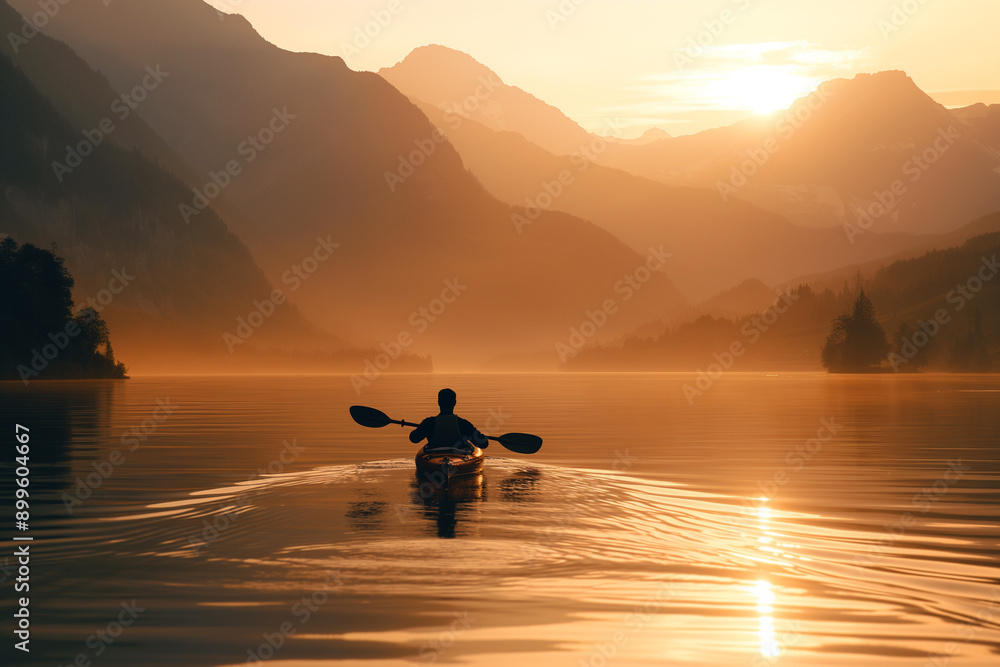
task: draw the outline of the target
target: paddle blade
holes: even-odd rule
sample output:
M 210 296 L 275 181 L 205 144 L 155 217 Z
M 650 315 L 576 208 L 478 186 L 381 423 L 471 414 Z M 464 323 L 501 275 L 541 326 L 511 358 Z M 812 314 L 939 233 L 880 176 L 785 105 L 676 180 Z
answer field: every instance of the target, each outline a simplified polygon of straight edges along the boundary
M 543 443 L 542 438 L 531 434 L 517 433 L 510 433 L 494 438 L 503 446 L 512 451 L 523 454 L 532 454 L 537 452 L 541 447 Z
M 381 428 L 393 422 L 384 412 L 368 407 L 362 406 L 352 406 L 349 410 L 352 417 L 357 423 L 363 426 L 371 428 Z

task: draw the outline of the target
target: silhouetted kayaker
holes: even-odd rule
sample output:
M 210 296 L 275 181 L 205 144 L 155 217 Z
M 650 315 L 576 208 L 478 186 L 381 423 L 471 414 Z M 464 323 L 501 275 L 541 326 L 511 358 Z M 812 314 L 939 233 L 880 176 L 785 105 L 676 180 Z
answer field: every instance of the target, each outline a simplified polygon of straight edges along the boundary
M 455 415 L 454 410 L 457 400 L 457 395 L 452 389 L 444 388 L 438 394 L 438 404 L 441 412 L 436 416 L 425 419 L 409 436 L 411 442 L 417 443 L 426 438 L 428 442 L 424 449 L 428 451 L 448 451 L 471 452 L 475 446 L 485 449 L 488 445 L 487 437 L 477 430 L 472 423 Z

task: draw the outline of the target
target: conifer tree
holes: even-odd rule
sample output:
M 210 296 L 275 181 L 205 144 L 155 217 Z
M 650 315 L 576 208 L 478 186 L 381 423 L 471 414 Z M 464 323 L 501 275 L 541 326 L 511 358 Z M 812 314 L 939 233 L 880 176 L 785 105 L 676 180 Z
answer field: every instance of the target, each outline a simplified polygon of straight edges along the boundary
M 873 304 L 862 288 L 859 293 L 851 313 L 839 316 L 834 321 L 822 353 L 822 360 L 825 367 L 832 372 L 862 372 L 878 368 L 890 350 L 890 346 L 884 330 L 878 321 Z

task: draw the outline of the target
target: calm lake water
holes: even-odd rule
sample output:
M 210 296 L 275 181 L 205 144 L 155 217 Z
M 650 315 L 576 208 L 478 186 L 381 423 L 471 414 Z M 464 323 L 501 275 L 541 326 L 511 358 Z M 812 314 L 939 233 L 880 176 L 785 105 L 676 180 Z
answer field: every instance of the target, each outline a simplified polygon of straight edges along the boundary
M 31 428 L 31 657 L 11 651 L 11 541 L 2 553 L 4 664 L 214 666 L 264 663 L 278 666 L 447 664 L 492 665 L 931 666 L 970 667 L 1000 664 L 1000 377 L 936 375 L 837 377 L 815 374 L 727 374 L 690 404 L 682 391 L 691 374 L 384 376 L 358 397 L 345 377 L 141 378 L 119 383 L 0 384 L 5 450 L 0 488 L 11 515 L 14 422 Z M 357 402 L 413 422 L 435 413 L 436 391 L 446 385 L 458 390 L 458 413 L 493 435 L 520 430 L 546 438 L 540 453 L 524 457 L 492 444 L 484 473 L 443 495 L 416 479 L 407 432 L 395 426 L 373 431 L 353 424 L 346 409 Z

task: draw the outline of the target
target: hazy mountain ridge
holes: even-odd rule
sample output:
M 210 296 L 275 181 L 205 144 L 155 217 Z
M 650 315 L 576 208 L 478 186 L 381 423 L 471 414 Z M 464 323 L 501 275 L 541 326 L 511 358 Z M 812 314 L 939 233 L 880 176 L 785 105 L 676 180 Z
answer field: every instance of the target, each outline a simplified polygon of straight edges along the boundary
M 779 291 L 757 279 L 751 278 L 726 291 L 720 293 L 705 301 L 694 308 L 699 311 L 699 315 L 709 315 L 715 317 L 738 317 L 748 312 L 759 312 L 771 306 Z
M 661 128 L 654 127 L 647 130 L 641 135 L 635 138 L 623 138 L 612 136 L 608 137 L 608 140 L 615 143 L 630 145 L 644 145 L 656 141 L 673 138 L 670 134 Z
M 460 359 L 463 364 L 512 349 L 550 349 L 625 277 L 645 263 L 645 258 L 585 220 L 546 212 L 520 233 L 513 220 L 518 211 L 492 198 L 467 171 L 449 143 L 435 141 L 435 129 L 405 97 L 376 74 L 351 72 L 339 58 L 286 52 L 264 42 L 240 18 L 223 18 L 198 0 L 158 3 L 121 0 L 104 9 L 98 0 L 80 0 L 64 7 L 45 29 L 66 40 L 117 86 L 126 85 L 151 61 L 170 71 L 175 86 L 164 86 L 140 108 L 143 116 L 192 166 L 206 175 L 204 189 L 233 160 L 240 168 L 216 199 L 228 199 L 244 213 L 231 222 L 273 281 L 311 249 L 318 234 L 342 245 L 338 255 L 315 272 L 296 294 L 296 302 L 311 320 L 342 333 L 356 344 L 395 340 L 400 333 L 414 333 L 414 313 L 433 302 L 447 280 L 460 280 L 469 289 L 419 336 L 412 349 Z M 659 271 L 601 335 L 627 332 L 649 317 L 661 315 L 681 298 Z M 262 131 L 277 113 L 294 116 L 249 163 L 238 150 L 249 134 Z M 498 317 L 531 325 L 493 327 Z
M 391 67 L 383 68 L 377 73 L 410 97 L 425 101 L 447 112 L 460 113 L 483 124 L 493 130 L 519 133 L 527 140 L 556 155 L 567 155 L 596 138 L 560 110 L 518 87 L 506 85 L 493 70 L 464 53 L 439 45 L 430 45 L 416 48 L 403 60 Z
M 837 291 L 844 283 L 853 281 L 859 275 L 866 279 L 871 278 L 884 267 L 898 262 L 915 259 L 932 252 L 961 246 L 976 237 L 1000 232 L 1000 211 L 977 219 L 948 234 L 920 236 L 913 246 L 877 260 L 847 264 L 832 271 L 805 274 L 778 285 L 779 289 L 785 289 L 802 284 L 808 284 L 818 291 L 829 288 Z
M 841 229 L 803 229 L 768 211 L 736 199 L 725 202 L 709 189 L 670 186 L 604 166 L 598 162 L 611 142 L 592 141 L 568 156 L 558 158 L 514 133 L 498 133 L 469 118 L 450 115 L 424 102 L 415 101 L 457 148 L 468 168 L 481 179 L 492 194 L 513 205 L 533 206 L 548 202 L 550 210 L 559 210 L 588 219 L 622 239 L 638 253 L 651 245 L 664 245 L 674 254 L 668 273 L 686 296 L 698 300 L 729 288 L 753 275 L 773 285 L 821 267 L 828 270 L 861 258 L 876 259 L 919 242 L 913 235 L 867 233 L 853 243 Z
M 617 146 L 605 156 L 609 164 L 665 182 L 714 188 L 727 196 L 737 196 L 787 216 L 792 222 L 810 226 L 832 226 L 857 222 L 859 210 L 869 210 L 899 180 L 904 192 L 885 215 L 874 215 L 876 231 L 949 232 L 971 219 L 1000 209 L 1000 157 L 975 127 L 932 100 L 903 72 L 882 72 L 826 82 L 817 92 L 796 102 L 790 110 L 689 136 L 660 141 L 644 146 Z M 756 165 L 746 162 L 756 156 Z
M 786 290 L 768 307 L 730 319 L 705 316 L 672 328 L 658 336 L 632 336 L 619 345 L 587 348 L 565 365 L 570 370 L 642 369 L 647 370 L 701 370 L 713 376 L 724 371 L 820 369 L 820 353 L 834 318 L 850 310 L 857 294 L 857 277 L 837 290 L 826 287 L 819 291 L 806 283 Z M 864 289 L 873 302 L 879 320 L 892 343 L 902 324 L 925 334 L 915 337 L 916 349 L 928 348 L 932 370 L 948 369 L 953 348 L 969 336 L 979 316 L 985 345 L 995 359 L 1000 347 L 1000 231 L 974 237 L 957 247 L 931 251 L 916 258 L 899 260 L 882 266 L 863 280 Z
M 222 16 L 199 0 L 178 0 L 172 3 L 121 0 L 104 9 L 98 0 L 80 0 L 62 9 L 46 29 L 68 40 L 122 91 L 155 66 L 171 76 L 137 111 L 201 177 L 176 203 L 192 227 L 207 219 L 201 203 L 237 213 L 227 218 L 275 285 L 323 237 L 342 249 L 303 280 L 294 298 L 308 317 L 360 346 L 417 333 L 414 351 L 439 355 L 464 368 L 500 354 L 544 355 L 572 336 L 622 281 L 643 268 L 649 251 L 674 254 L 586 344 L 617 339 L 654 319 L 672 323 L 694 311 L 668 277 L 696 299 L 734 290 L 706 310 L 721 313 L 760 299 L 760 289 L 736 290 L 750 278 L 777 285 L 795 276 L 877 259 L 928 243 L 919 235 L 886 231 L 902 227 L 896 213 L 919 209 L 926 225 L 950 230 L 963 211 L 992 206 L 990 148 L 976 137 L 984 131 L 933 103 L 901 72 L 829 83 L 833 91 L 735 197 L 721 196 L 714 184 L 674 188 L 627 172 L 649 168 L 651 177 L 692 184 L 733 167 L 733 156 L 772 135 L 780 118 L 760 118 L 692 136 L 617 143 L 596 137 L 541 100 L 506 85 L 482 64 L 441 46 L 424 49 L 420 57 L 460 59 L 468 66 L 454 82 L 434 71 L 435 98 L 465 90 L 465 116 L 423 101 L 423 112 L 377 74 L 352 72 L 340 58 L 286 52 L 264 41 L 242 16 Z M 922 135 L 948 139 L 945 123 L 965 123 L 943 157 L 961 162 L 960 176 L 932 169 L 906 197 L 906 203 L 855 238 L 826 214 L 851 210 L 843 192 L 862 192 Z M 866 115 L 857 98 L 884 96 L 887 86 L 896 102 L 867 125 L 850 120 Z M 455 302 L 429 319 L 421 315 L 451 283 L 465 285 Z M 502 101 L 515 110 L 521 132 L 502 131 L 489 106 Z M 920 203 L 938 191 L 968 195 L 955 210 Z M 825 229 L 805 229 L 740 198 L 753 199 L 764 192 L 761 204 Z M 384 73 L 400 82 L 414 61 L 405 61 Z M 877 139 L 879 154 L 858 159 L 859 150 Z M 559 157 L 530 140 L 552 139 Z M 572 151 L 601 146 L 591 161 Z M 492 327 L 500 319 L 531 324 Z M 902 124 L 892 116 L 917 108 Z M 15 0 L 26 11 L 32 3 Z
M 4 0 L 0 4 L 0 33 L 7 37 L 0 41 L 0 53 L 8 57 L 28 78 L 39 92 L 51 102 L 63 118 L 79 132 L 96 130 L 104 119 L 112 120 L 114 130 L 102 138 L 125 149 L 137 148 L 153 161 L 182 179 L 189 176 L 189 169 L 159 135 L 150 128 L 135 110 L 142 102 L 124 101 L 120 95 L 112 91 L 106 78 L 93 70 L 66 44 L 38 33 L 26 40 L 17 40 L 9 36 L 22 34 L 25 19 Z M 132 82 L 131 88 L 142 85 L 142 79 L 149 74 L 144 72 L 142 77 Z M 145 90 L 144 94 L 155 94 L 155 90 Z
M 982 141 L 994 149 L 1000 154 L 1000 104 L 987 105 L 981 103 L 967 107 L 951 110 L 953 114 L 962 119 L 977 130 Z
M 69 125 L 5 56 L 0 56 L 0 80 L 4 94 L 0 112 L 3 116 L 0 228 L 15 240 L 44 247 L 55 244 L 76 279 L 75 297 L 81 306 L 95 301 L 115 333 L 120 355 L 126 358 L 181 331 L 201 352 L 214 348 L 223 355 L 222 331 L 234 326 L 238 316 L 251 309 L 255 299 L 265 299 L 273 290 L 244 247 L 213 212 L 207 211 L 202 225 L 191 227 L 183 224 L 174 204 L 187 188 L 136 151 L 127 151 L 110 143 L 96 146 L 83 163 L 60 183 L 51 163 L 61 158 L 65 146 L 77 143 L 81 135 Z M 270 340 L 273 333 L 293 331 L 317 336 L 292 307 L 276 314 L 262 340 Z M 119 333 L 120 328 L 146 327 L 154 321 L 161 332 L 154 342 Z
M 246 370 L 250 368 L 356 368 L 374 351 L 339 351 L 344 343 L 309 324 L 287 300 L 277 305 L 261 327 L 241 328 L 240 318 L 254 317 L 259 303 L 267 312 L 276 287 L 292 298 L 299 278 L 289 269 L 285 280 L 269 283 L 245 247 L 211 208 L 200 213 L 197 225 L 185 225 L 177 204 L 190 196 L 190 185 L 179 180 L 176 172 L 191 174 L 185 165 L 119 94 L 63 43 L 37 33 L 14 51 L 9 40 L 3 42 L 13 59 L 0 55 L 3 77 L 3 168 L 0 196 L 0 231 L 16 240 L 46 247 L 55 242 L 76 280 L 77 307 L 96 304 L 113 329 L 117 350 L 133 367 L 145 372 L 177 370 L 179 363 L 193 370 Z M 0 29 L 19 30 L 24 22 L 6 3 L 0 5 Z M 430 363 L 405 355 L 397 361 L 397 369 L 428 369 Z M 222 335 L 240 332 L 253 334 L 244 341 L 226 344 Z M 50 91 L 56 98 L 49 101 L 42 91 Z M 172 164 L 174 175 L 161 169 Z M 308 363 L 302 353 L 310 351 Z
M 829 81 L 787 110 L 687 136 L 625 141 L 614 130 L 595 162 L 667 184 L 712 189 L 722 200 L 745 199 L 805 227 L 833 227 L 856 222 L 860 211 L 868 211 L 898 180 L 905 191 L 883 216 L 876 213 L 872 232 L 940 233 L 950 231 L 974 218 L 1000 209 L 1000 154 L 996 150 L 999 124 L 988 108 L 951 112 L 929 98 L 904 72 L 890 71 Z M 450 114 L 453 122 L 460 106 L 466 107 L 465 117 L 496 131 L 516 131 L 538 146 L 548 146 L 534 137 L 554 133 L 566 136 L 578 125 L 564 116 L 556 132 L 551 126 L 531 125 L 532 118 L 541 116 L 548 105 L 534 98 L 510 101 L 510 91 L 490 69 L 465 54 L 442 47 L 423 47 L 381 74 L 407 95 Z M 468 71 L 495 82 L 482 100 L 475 92 L 475 81 Z M 587 146 L 594 138 L 579 135 L 567 150 L 548 150 L 559 156 Z M 497 126 L 492 117 L 518 116 L 518 126 Z M 934 168 L 939 160 L 947 167 Z

